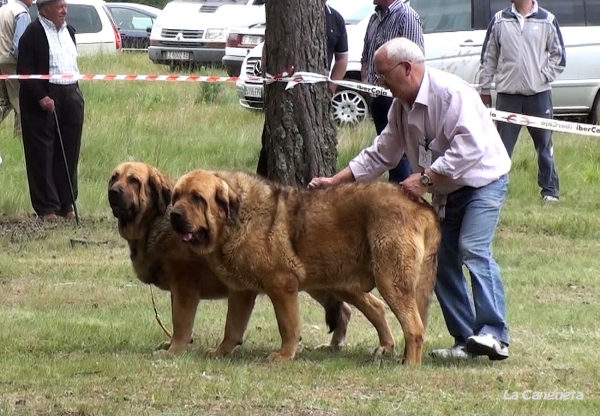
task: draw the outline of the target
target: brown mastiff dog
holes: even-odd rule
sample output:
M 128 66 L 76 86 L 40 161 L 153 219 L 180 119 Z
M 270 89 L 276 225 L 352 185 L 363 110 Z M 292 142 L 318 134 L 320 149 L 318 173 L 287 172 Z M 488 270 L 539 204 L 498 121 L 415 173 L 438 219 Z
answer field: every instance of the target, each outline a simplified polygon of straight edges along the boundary
M 281 351 L 270 354 L 270 360 L 289 360 L 294 358 L 300 338 L 299 330 L 298 291 L 312 289 L 329 289 L 338 295 L 341 289 L 355 297 L 339 297 L 357 306 L 379 330 L 387 326 L 361 305 L 354 302 L 361 292 L 368 292 L 376 287 L 401 324 L 405 340 L 404 360 L 409 364 L 420 364 L 430 301 L 436 280 L 437 252 L 441 237 L 437 215 L 429 205 L 409 197 L 397 186 L 389 183 L 350 184 L 323 190 L 306 190 L 282 186 L 242 172 L 212 172 L 197 170 L 181 177 L 174 186 L 170 217 L 171 225 L 182 241 L 188 244 L 231 289 L 263 292 L 272 300 L 282 340 Z M 384 340 L 378 352 L 390 352 L 387 348 L 394 348 Z
M 121 164 L 115 168 L 108 184 L 108 198 L 113 214 L 118 220 L 118 233 L 128 242 L 132 265 L 138 279 L 147 284 L 152 284 L 166 291 L 170 291 L 172 315 L 173 333 L 171 341 L 162 344 L 158 347 L 173 353 L 182 352 L 191 341 L 195 316 L 200 299 L 217 299 L 228 298 L 228 309 L 224 339 L 218 347 L 208 351 L 211 356 L 222 356 L 230 353 L 241 344 L 254 304 L 257 290 L 230 290 L 209 269 L 203 259 L 194 254 L 173 231 L 170 225 L 168 211 L 174 181 L 157 169 L 144 163 L 128 162 Z M 315 290 L 308 293 L 325 308 L 327 324 L 333 333 L 329 347 L 334 349 L 343 345 L 351 312 L 348 306 L 326 291 Z M 378 313 L 385 314 L 383 303 Z

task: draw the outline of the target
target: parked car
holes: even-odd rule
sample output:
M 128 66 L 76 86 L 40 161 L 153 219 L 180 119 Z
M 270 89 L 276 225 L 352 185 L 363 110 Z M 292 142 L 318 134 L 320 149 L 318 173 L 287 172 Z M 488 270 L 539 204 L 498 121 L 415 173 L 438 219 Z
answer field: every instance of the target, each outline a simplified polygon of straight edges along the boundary
M 101 0 L 68 0 L 68 12 L 66 21 L 75 28 L 76 32 L 75 36 L 77 44 L 77 50 L 80 55 L 87 55 L 99 53 L 114 53 L 122 48 L 120 35 L 115 22 L 105 2 Z M 36 5 L 28 9 L 32 20 L 36 19 L 39 14 Z
M 106 5 L 113 17 L 117 25 L 121 37 L 123 50 L 147 50 L 149 43 L 150 31 L 155 21 L 161 10 L 155 7 L 143 4 L 135 3 L 107 3 Z
M 258 22 L 264 14 L 264 0 L 175 0 L 167 4 L 155 22 L 150 35 L 149 57 L 154 63 L 174 66 L 182 64 L 216 64 L 220 66 L 222 58 L 225 54 L 226 30 L 232 26 L 247 25 Z
M 540 5 L 553 13 L 556 17 L 560 25 L 567 56 L 565 71 L 552 83 L 554 115 L 559 118 L 569 117 L 583 119 L 596 124 L 600 123 L 600 83 L 598 74 L 600 69 L 600 2 L 585 0 L 544 0 Z M 411 0 L 411 5 L 421 16 L 425 33 L 426 60 L 428 64 L 458 75 L 471 84 L 477 84 L 480 71 L 480 54 L 487 27 L 493 15 L 500 10 L 510 6 L 509 2 L 502 0 Z M 491 93 L 495 103 L 495 92 Z
M 349 42 L 349 61 L 344 79 L 355 81 L 360 81 L 361 73 L 360 57 L 358 60 L 350 61 L 353 51 L 353 47 L 350 40 L 364 35 L 370 17 L 374 10 L 372 0 L 329 0 L 328 4 L 339 12 L 345 18 Z M 261 63 L 263 44 L 262 42 L 248 52 L 242 63 L 242 70 L 236 85 L 240 105 L 249 109 L 263 109 L 263 83 L 249 79 L 261 75 Z M 332 112 L 334 120 L 338 125 L 353 125 L 359 123 L 368 116 L 368 97 L 355 90 L 339 87 L 336 93 L 332 98 Z M 238 36 L 246 36 L 247 32 L 239 31 Z M 237 50 L 243 50 L 239 46 Z

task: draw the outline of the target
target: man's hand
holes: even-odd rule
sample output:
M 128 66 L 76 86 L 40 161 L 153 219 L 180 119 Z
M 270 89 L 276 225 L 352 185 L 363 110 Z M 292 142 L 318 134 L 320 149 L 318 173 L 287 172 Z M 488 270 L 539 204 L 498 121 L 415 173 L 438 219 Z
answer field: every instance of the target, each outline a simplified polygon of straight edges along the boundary
M 332 177 L 314 177 L 310 182 L 307 187 L 310 189 L 324 189 L 335 185 L 335 182 Z
M 421 173 L 413 173 L 407 178 L 402 182 L 400 184 L 404 190 L 418 197 L 422 197 L 426 193 L 428 189 L 421 181 Z
M 55 108 L 55 104 L 53 99 L 48 96 L 46 96 L 40 100 L 39 103 L 43 110 L 47 111 L 48 112 L 53 112 Z
M 492 106 L 492 99 L 490 94 L 480 94 L 480 97 L 484 105 L 489 108 Z

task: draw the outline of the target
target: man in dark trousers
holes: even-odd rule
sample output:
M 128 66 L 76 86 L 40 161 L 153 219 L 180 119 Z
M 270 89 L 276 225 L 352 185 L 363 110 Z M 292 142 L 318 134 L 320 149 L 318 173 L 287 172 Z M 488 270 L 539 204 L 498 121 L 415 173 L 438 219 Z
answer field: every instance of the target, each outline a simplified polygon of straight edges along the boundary
M 325 12 L 327 44 L 326 68 L 331 68 L 330 78 L 333 80 L 340 80 L 344 78 L 346 71 L 348 60 L 348 44 L 347 35 L 344 18 L 334 9 L 326 5 L 326 0 L 323 0 Z M 259 157 L 256 173 L 266 178 L 268 174 L 267 159 L 268 150 L 265 144 L 265 136 L 263 131 L 262 142 L 262 146 Z M 329 91 L 332 95 L 335 93 L 337 85 L 329 83 Z M 335 55 L 335 62 L 333 60 Z
M 397 37 L 403 37 L 415 42 L 424 52 L 424 42 L 421 19 L 414 9 L 399 0 L 374 0 L 375 10 L 369 21 L 364 41 L 364 47 L 361 62 L 361 74 L 362 82 L 374 85 L 384 82 L 378 78 L 375 70 L 374 59 L 375 51 L 385 43 Z M 375 126 L 377 135 L 381 134 L 388 122 L 388 113 L 393 101 L 392 97 L 377 96 L 371 100 L 370 110 Z M 408 177 L 413 172 L 406 156 L 403 156 L 398 165 L 394 168 L 389 170 L 389 181 L 399 183 Z
M 75 218 L 73 207 L 74 202 L 69 187 L 69 175 L 72 183 L 75 200 L 78 194 L 77 179 L 77 169 L 80 151 L 84 112 L 84 100 L 76 80 L 68 79 L 54 80 L 21 80 L 20 99 L 23 141 L 30 195 L 33 209 L 40 218 L 46 221 L 57 221 L 60 217 L 71 220 Z M 28 26 L 20 40 L 17 67 L 17 74 L 79 75 L 74 29 L 66 23 L 67 5 L 65 0 L 38 0 L 39 17 Z M 67 165 L 66 169 L 58 131 L 60 127 Z M 54 111 L 58 120 L 57 127 Z

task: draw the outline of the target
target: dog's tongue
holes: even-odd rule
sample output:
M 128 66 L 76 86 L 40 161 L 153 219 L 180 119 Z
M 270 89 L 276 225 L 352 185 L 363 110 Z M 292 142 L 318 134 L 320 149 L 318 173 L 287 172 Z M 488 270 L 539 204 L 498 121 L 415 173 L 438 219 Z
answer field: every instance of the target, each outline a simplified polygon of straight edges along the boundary
M 182 236 L 182 241 L 184 242 L 188 242 L 192 241 L 193 237 L 193 234 L 191 233 L 187 233 Z

